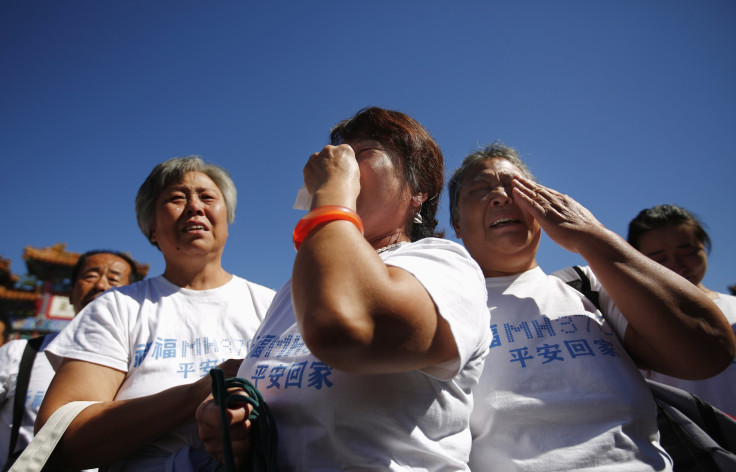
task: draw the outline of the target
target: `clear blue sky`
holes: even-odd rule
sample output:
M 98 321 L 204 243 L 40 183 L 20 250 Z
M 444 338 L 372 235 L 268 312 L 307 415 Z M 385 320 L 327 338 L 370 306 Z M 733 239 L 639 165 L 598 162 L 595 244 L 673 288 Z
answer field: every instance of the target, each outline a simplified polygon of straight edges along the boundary
M 736 111 L 736 3 L 730 0 L 390 1 L 175 1 L 3 0 L 0 4 L 0 192 L 6 229 L 0 239 L 0 255 L 11 259 L 14 274 L 27 272 L 21 253 L 26 245 L 45 247 L 64 241 L 71 252 L 108 247 L 130 252 L 136 260 L 151 263 L 151 275 L 162 273 L 163 259 L 138 231 L 132 202 L 139 185 L 156 164 L 171 157 L 196 154 L 229 170 L 239 190 L 237 214 L 224 255 L 226 270 L 276 289 L 289 278 L 294 254 L 290 232 L 302 213 L 292 209 L 306 158 L 325 144 L 329 127 L 363 107 L 373 105 L 402 110 L 422 122 L 436 138 L 445 153 L 448 175 L 465 155 L 499 138 L 520 151 L 542 183 L 568 194 L 590 209 L 607 227 L 625 236 L 628 221 L 644 207 L 671 202 L 690 208 L 707 223 L 714 245 L 704 285 L 721 292 L 736 282 L 734 202 Z M 544 238 L 537 261 L 549 272 L 582 261 Z M 449 230 L 447 200 L 443 194 L 439 225 Z

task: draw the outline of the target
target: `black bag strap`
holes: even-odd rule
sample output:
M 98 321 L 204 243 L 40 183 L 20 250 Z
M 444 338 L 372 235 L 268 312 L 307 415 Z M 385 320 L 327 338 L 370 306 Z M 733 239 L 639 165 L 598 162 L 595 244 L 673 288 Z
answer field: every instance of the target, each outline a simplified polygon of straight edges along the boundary
M 586 298 L 592 302 L 598 310 L 601 310 L 598 292 L 592 290 L 589 278 L 587 276 L 580 266 L 572 266 L 572 267 L 578 275 L 580 281 L 571 281 L 567 284 L 584 294 Z
M 16 446 L 19 435 L 19 430 L 22 422 L 28 388 L 32 367 L 37 354 L 44 341 L 44 336 L 41 336 L 29 339 L 23 352 L 19 367 L 14 398 L 12 427 L 9 446 L 8 459 L 12 456 Z

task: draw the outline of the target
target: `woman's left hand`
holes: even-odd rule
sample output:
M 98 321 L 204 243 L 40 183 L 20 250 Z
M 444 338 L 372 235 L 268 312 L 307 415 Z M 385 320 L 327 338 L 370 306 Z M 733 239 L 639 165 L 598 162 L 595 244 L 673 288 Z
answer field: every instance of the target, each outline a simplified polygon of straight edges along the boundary
M 587 236 L 605 230 L 603 226 L 590 211 L 569 196 L 561 193 L 522 177 L 516 176 L 513 181 L 514 195 L 518 204 L 532 215 L 551 239 L 567 250 L 578 253 Z

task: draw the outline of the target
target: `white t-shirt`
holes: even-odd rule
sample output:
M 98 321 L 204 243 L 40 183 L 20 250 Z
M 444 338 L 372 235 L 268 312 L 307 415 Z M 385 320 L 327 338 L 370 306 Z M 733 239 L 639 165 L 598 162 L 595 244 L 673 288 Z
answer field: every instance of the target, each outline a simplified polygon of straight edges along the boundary
M 413 274 L 432 297 L 442 317 L 449 323 L 459 351 L 459 359 L 419 371 L 380 375 L 357 375 L 334 369 L 311 354 L 298 331 L 291 302 L 291 284 L 287 283 L 279 291 L 238 374 L 255 384 L 272 410 L 278 427 L 278 456 L 280 471 L 318 470 L 323 471 L 390 470 L 459 471 L 468 470 L 466 464 L 470 447 L 469 416 L 472 405 L 471 388 L 476 385 L 490 341 L 483 277 L 479 268 L 462 246 L 447 240 L 427 238 L 379 254 L 386 264 L 404 269 Z
M 479 385 L 475 391 L 475 405 L 471 419 L 473 442 L 470 464 L 471 471 L 522 471 L 619 470 L 632 471 L 671 470 L 671 460 L 658 444 L 655 403 L 643 378 L 620 342 L 628 324 L 590 269 L 585 268 L 593 290 L 599 291 L 604 317 L 583 294 L 568 286 L 560 278 L 547 275 L 538 267 L 514 276 L 486 278 L 488 305 L 494 337 Z
M 193 383 L 225 360 L 244 357 L 251 339 L 263 318 L 274 295 L 272 290 L 235 276 L 226 284 L 215 289 L 198 291 L 181 288 L 160 276 L 105 292 L 84 308 L 45 350 L 53 366 L 57 368 L 63 358 L 72 358 L 106 366 L 127 373 L 114 399 L 121 400 L 147 396 L 174 386 Z M 164 470 L 166 460 L 186 448 L 203 450 L 193 418 L 192 422 L 179 428 L 114 465 L 108 470 Z
M 679 388 L 694 394 L 722 411 L 732 415 L 736 415 L 736 357 L 722 373 L 710 378 L 696 381 L 679 379 L 651 371 L 641 371 L 645 376 L 652 380 Z M 721 309 L 736 334 L 736 297 L 718 292 L 718 298 L 714 299 L 715 304 Z
M 0 347 L 0 408 L 0 469 L 4 464 L 7 457 L 10 440 L 13 416 L 13 409 L 20 363 L 23 353 L 28 341 L 24 339 L 11 341 Z M 25 449 L 33 437 L 34 423 L 43 398 L 55 372 L 43 352 L 39 352 L 35 357 L 32 367 L 25 402 L 25 406 L 18 438 L 15 449 L 17 451 Z

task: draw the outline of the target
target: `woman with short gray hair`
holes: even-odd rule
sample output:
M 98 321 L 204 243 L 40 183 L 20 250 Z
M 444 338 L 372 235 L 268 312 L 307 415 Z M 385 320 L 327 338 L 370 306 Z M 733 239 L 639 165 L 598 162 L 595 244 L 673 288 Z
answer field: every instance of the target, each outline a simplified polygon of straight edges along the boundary
M 136 200 L 137 222 L 146 238 L 160 250 L 166 263 L 163 275 L 106 292 L 87 306 L 46 350 L 57 373 L 38 415 L 37 431 L 55 410 L 72 401 L 89 400 L 100 402 L 86 408 L 71 424 L 50 461 L 52 468 L 77 469 L 109 466 L 109 470 L 174 470 L 185 464 L 186 470 L 213 470 L 218 464 L 201 446 L 193 420 L 196 408 L 211 392 L 209 371 L 218 365 L 229 377 L 235 374 L 253 334 L 263 318 L 274 294 L 272 290 L 228 273 L 220 264 L 236 204 L 236 189 L 227 171 L 196 156 L 169 159 L 156 166 L 139 189 Z
M 146 237 L 150 240 L 152 226 L 155 215 L 154 207 L 156 198 L 164 188 L 174 181 L 179 181 L 187 172 L 199 172 L 210 178 L 217 186 L 222 194 L 227 211 L 227 224 L 232 224 L 234 220 L 237 201 L 237 190 L 228 172 L 222 168 L 212 164 L 206 163 L 198 156 L 191 155 L 186 157 L 172 158 L 156 166 L 140 188 L 135 201 L 136 214 L 139 227 Z

